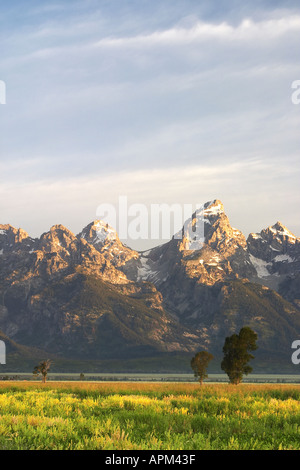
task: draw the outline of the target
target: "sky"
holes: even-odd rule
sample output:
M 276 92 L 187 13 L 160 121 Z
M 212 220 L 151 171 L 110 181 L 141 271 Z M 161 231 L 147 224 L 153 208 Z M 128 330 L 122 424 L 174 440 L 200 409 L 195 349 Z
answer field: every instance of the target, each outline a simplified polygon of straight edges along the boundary
M 21 227 L 36 238 L 55 224 L 63 224 L 76 234 L 97 217 L 97 206 L 106 203 L 118 207 L 119 198 L 126 196 L 129 204 L 142 204 L 149 208 L 153 204 L 199 204 L 216 199 L 221 200 L 232 225 L 247 235 L 280 221 L 300 237 L 300 192 L 299 188 L 300 106 L 292 102 L 292 83 L 300 78 L 300 1 L 176 0 L 2 0 L 0 7 L 0 80 L 6 84 L 6 105 L 0 104 L 0 223 Z M 154 246 L 158 240 L 126 241 L 136 249 Z

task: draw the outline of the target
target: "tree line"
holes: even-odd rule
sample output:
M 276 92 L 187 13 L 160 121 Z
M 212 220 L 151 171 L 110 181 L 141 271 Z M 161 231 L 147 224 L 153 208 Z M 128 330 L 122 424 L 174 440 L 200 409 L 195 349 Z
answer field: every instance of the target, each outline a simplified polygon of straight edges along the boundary
M 247 363 L 255 357 L 248 351 L 253 351 L 257 349 L 256 340 L 257 342 L 257 335 L 250 327 L 243 327 L 238 334 L 234 334 L 226 338 L 223 348 L 224 357 L 221 363 L 221 369 L 225 371 L 229 378 L 230 383 L 238 385 L 242 381 L 243 375 L 247 375 L 252 372 L 252 367 Z M 207 377 L 207 368 L 210 362 L 215 357 L 207 351 L 200 351 L 191 359 L 191 366 L 194 372 L 195 377 L 197 377 L 201 385 L 203 384 L 203 380 Z M 53 362 L 49 359 L 41 362 L 34 368 L 33 373 L 36 377 L 41 375 L 43 383 L 46 383 L 48 373 Z

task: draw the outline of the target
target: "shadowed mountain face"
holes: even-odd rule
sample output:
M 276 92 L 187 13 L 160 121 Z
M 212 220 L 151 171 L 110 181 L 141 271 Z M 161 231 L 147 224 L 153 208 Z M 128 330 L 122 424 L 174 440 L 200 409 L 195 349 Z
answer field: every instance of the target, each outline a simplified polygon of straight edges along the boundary
M 76 236 L 62 225 L 56 225 L 38 239 L 32 239 L 25 231 L 0 224 L 0 330 L 12 340 L 22 345 L 39 348 L 68 358 L 87 359 L 142 357 L 171 352 L 193 352 L 204 348 L 220 356 L 225 337 L 237 331 L 243 326 L 251 326 L 258 334 L 259 354 L 290 359 L 291 343 L 300 336 L 300 240 L 279 222 L 257 234 L 250 234 L 248 239 L 237 229 L 231 226 L 221 201 L 216 200 L 206 203 L 185 225 L 184 236 L 180 239 L 174 238 L 167 243 L 143 253 L 139 253 L 122 244 L 115 230 L 101 221 L 93 221 Z M 200 241 L 193 238 L 193 224 L 198 222 L 204 225 L 204 239 Z

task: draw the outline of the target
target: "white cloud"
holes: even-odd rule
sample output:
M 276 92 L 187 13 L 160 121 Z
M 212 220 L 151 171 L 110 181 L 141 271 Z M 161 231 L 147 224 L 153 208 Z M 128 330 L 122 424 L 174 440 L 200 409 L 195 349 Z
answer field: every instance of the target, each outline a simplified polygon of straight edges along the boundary
M 258 22 L 248 19 L 243 20 L 239 25 L 235 27 L 225 22 L 218 24 L 206 23 L 198 21 L 195 25 L 189 28 L 181 28 L 177 27 L 144 35 L 139 35 L 132 37 L 126 37 L 116 38 L 112 37 L 104 38 L 94 44 L 95 47 L 114 47 L 123 48 L 152 46 L 188 44 L 214 38 L 227 41 L 258 41 L 262 39 L 275 39 L 287 33 L 300 31 L 300 16 L 289 16 L 285 18 L 275 19 Z
M 26 35 L 27 42 L 35 46 L 41 38 L 50 36 L 54 38 L 62 36 L 78 37 L 75 44 L 60 44 L 56 46 L 39 48 L 27 53 L 6 59 L 3 64 L 13 64 L 15 60 L 20 63 L 30 61 L 56 58 L 63 54 L 71 56 L 83 54 L 99 49 L 141 49 L 145 51 L 149 48 L 183 46 L 187 46 L 210 42 L 221 41 L 223 47 L 239 43 L 248 43 L 254 47 L 259 43 L 261 47 L 268 41 L 275 41 L 286 35 L 297 34 L 300 30 L 300 15 L 295 15 L 255 22 L 251 19 L 245 19 L 236 26 L 223 22 L 217 24 L 199 21 L 186 29 L 180 26 L 144 34 L 138 34 L 134 36 L 121 36 L 107 35 L 98 40 L 86 39 L 87 33 L 98 35 L 100 18 L 98 21 L 98 28 L 96 28 L 97 23 L 93 18 L 84 22 L 77 21 L 70 26 L 58 25 L 46 26 Z M 20 41 L 24 39 L 22 32 L 18 35 Z

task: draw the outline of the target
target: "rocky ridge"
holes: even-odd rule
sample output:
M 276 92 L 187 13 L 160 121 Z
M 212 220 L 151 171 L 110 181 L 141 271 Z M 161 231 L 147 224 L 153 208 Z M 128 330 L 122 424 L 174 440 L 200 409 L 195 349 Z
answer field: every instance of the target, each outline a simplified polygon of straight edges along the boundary
M 183 236 L 175 235 L 169 242 L 140 254 L 123 244 L 114 229 L 101 221 L 93 221 L 76 236 L 62 225 L 56 225 L 37 239 L 31 238 L 24 230 L 0 224 L 0 330 L 11 339 L 27 346 L 31 345 L 70 357 L 114 357 L 120 355 L 147 355 L 157 352 L 193 351 L 204 347 L 215 352 L 220 350 L 225 336 L 247 323 L 259 332 L 261 350 L 268 354 L 275 354 L 279 347 L 288 355 L 291 338 L 296 339 L 300 331 L 300 299 L 299 284 L 300 262 L 300 240 L 279 222 L 257 234 L 252 233 L 246 238 L 241 231 L 231 226 L 221 201 L 215 200 L 206 203 L 187 220 L 182 230 Z M 195 223 L 204 228 L 202 239 L 195 238 Z

